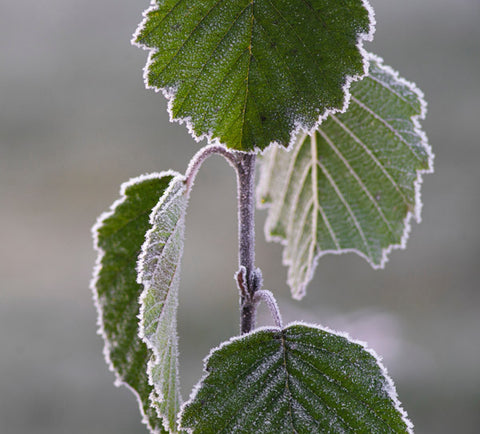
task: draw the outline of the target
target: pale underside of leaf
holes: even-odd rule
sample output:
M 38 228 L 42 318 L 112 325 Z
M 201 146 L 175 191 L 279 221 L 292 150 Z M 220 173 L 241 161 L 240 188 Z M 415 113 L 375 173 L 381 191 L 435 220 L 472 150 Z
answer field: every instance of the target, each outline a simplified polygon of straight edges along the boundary
M 116 385 L 125 385 L 137 396 L 143 419 L 152 433 L 165 433 L 162 421 L 150 404 L 150 396 L 153 392 L 153 387 L 148 383 L 147 366 L 152 354 L 138 336 L 138 318 L 139 308 L 138 299 L 143 287 L 137 283 L 136 265 L 137 258 L 145 239 L 145 234 L 149 227 L 149 215 L 167 188 L 171 179 L 178 174 L 174 172 L 164 172 L 141 176 L 123 184 L 121 188 L 121 198 L 113 204 L 110 211 L 101 215 L 92 230 L 96 249 L 98 253 L 97 263 L 91 285 L 98 314 L 99 332 L 105 340 L 104 352 L 107 363 L 116 376 Z
M 164 420 L 165 429 L 172 433 L 177 432 L 176 419 L 181 403 L 178 368 L 177 309 L 181 259 L 183 251 L 185 220 L 188 197 L 185 177 L 178 174 L 172 181 L 158 204 L 153 210 L 150 217 L 151 228 L 147 233 L 138 264 L 138 283 L 143 284 L 144 289 L 140 298 L 139 335 L 154 354 L 148 365 L 149 382 L 155 387 L 155 393 L 151 395 L 152 404 Z
M 301 136 L 290 152 L 274 147 L 266 151 L 262 158 L 261 175 L 257 192 L 259 207 L 269 207 L 265 231 L 267 238 L 279 241 L 285 245 L 284 262 L 288 267 L 288 282 L 296 299 L 304 296 L 307 283 L 311 280 L 318 258 L 327 253 L 355 252 L 368 260 L 374 268 L 382 268 L 386 262 L 388 253 L 395 248 L 404 248 L 408 237 L 412 216 L 420 222 L 420 190 L 422 175 L 433 171 L 433 155 L 419 123 L 425 116 L 426 106 L 421 92 L 412 84 L 402 79 L 376 56 L 369 55 L 370 67 L 369 76 L 351 86 L 352 95 L 349 109 L 344 114 L 332 115 L 312 134 Z
M 412 425 L 397 398 L 395 388 L 385 369 L 374 352 L 365 348 L 363 344 L 318 326 L 296 323 L 283 328 L 264 328 L 231 340 L 211 352 L 205 361 L 205 369 L 207 373 L 196 387 L 189 400 L 183 407 L 180 417 L 181 425 L 192 433 L 273 433 L 277 434 L 290 433 L 404 433 L 412 431 Z
M 164 0 L 155 2 L 144 14 L 144 18 L 133 38 L 133 43 L 151 52 L 145 71 L 145 80 L 147 87 L 162 91 L 169 100 L 169 112 L 172 121 L 186 122 L 191 134 L 199 140 L 205 137 L 234 149 L 245 151 L 264 149 L 273 142 L 286 146 L 291 143 L 299 129 L 310 130 L 330 113 L 346 110 L 350 83 L 366 74 L 367 63 L 364 59 L 363 41 L 372 39 L 374 30 L 373 12 L 366 0 L 302 0 L 294 2 L 287 0 Z

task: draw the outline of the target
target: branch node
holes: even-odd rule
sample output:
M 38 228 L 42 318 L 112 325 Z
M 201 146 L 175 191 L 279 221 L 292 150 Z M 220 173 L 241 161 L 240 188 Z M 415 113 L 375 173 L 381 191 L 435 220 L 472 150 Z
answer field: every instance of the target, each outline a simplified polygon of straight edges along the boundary
M 242 299 L 245 299 L 250 300 L 250 292 L 248 288 L 248 282 L 246 274 L 246 268 L 242 265 L 236 273 L 235 272 L 234 278 L 237 284 L 237 286 L 241 295 Z

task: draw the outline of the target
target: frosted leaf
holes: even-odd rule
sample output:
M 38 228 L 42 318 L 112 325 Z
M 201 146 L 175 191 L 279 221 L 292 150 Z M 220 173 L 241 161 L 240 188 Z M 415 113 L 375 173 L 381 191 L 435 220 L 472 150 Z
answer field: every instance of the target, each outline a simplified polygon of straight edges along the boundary
M 91 285 L 98 313 L 99 333 L 103 336 L 105 343 L 104 352 L 107 363 L 116 376 L 116 385 L 125 385 L 136 395 L 143 417 L 143 422 L 147 424 L 152 433 L 164 433 L 162 421 L 150 404 L 150 396 L 153 392 L 153 388 L 149 383 L 147 373 L 147 365 L 152 355 L 138 335 L 138 320 L 139 308 L 138 299 L 143 287 L 137 283 L 136 263 L 138 255 L 145 240 L 145 234 L 149 228 L 149 214 L 164 193 L 176 173 L 170 172 L 137 177 L 121 186 L 121 198 L 112 205 L 110 211 L 101 215 L 92 230 L 96 249 L 98 253 L 97 263 Z
M 183 407 L 180 416 L 181 426 L 192 433 L 252 433 L 261 434 L 306 433 L 412 433 L 412 425 L 398 401 L 394 385 L 380 361 L 373 351 L 366 349 L 365 344 L 352 340 L 348 337 L 317 326 L 296 323 L 283 328 L 264 328 L 231 340 L 211 352 L 205 362 L 206 374 L 194 390 L 190 399 Z
M 147 87 L 162 91 L 169 100 L 169 112 L 172 120 L 185 122 L 194 137 L 219 141 L 230 148 L 245 151 L 264 149 L 273 142 L 286 146 L 292 141 L 299 128 L 310 130 L 329 113 L 346 110 L 350 82 L 364 76 L 367 64 L 364 59 L 363 41 L 372 39 L 374 28 L 373 12 L 366 0 L 333 1 L 329 0 L 292 1 L 288 0 L 202 0 L 157 0 L 144 14 L 144 19 L 134 36 L 133 42 L 151 52 L 144 72 Z
M 150 218 L 151 229 L 147 233 L 138 262 L 138 283 L 142 283 L 144 288 L 140 297 L 139 334 L 153 354 L 148 366 L 149 379 L 154 388 L 151 398 L 152 404 L 164 420 L 164 427 L 171 433 L 177 433 L 176 420 L 181 403 L 178 370 L 177 312 L 181 257 L 183 252 L 185 219 L 188 197 L 185 176 L 179 175 L 172 179 L 168 188 L 152 212 Z
M 414 84 L 407 82 L 375 56 L 369 54 L 370 70 L 369 76 L 351 85 L 351 104 L 345 113 L 331 116 L 311 135 L 302 135 L 289 153 L 277 147 L 267 150 L 262 158 L 261 175 L 257 192 L 259 207 L 269 207 L 265 230 L 267 239 L 279 241 L 284 245 L 284 262 L 288 267 L 288 282 L 295 298 L 301 298 L 305 293 L 306 284 L 311 280 L 319 256 L 329 253 L 355 252 L 367 259 L 374 268 L 383 268 L 391 249 L 405 247 L 412 217 L 420 221 L 420 188 L 423 174 L 433 171 L 433 155 L 419 123 L 425 117 L 426 107 L 422 94 Z

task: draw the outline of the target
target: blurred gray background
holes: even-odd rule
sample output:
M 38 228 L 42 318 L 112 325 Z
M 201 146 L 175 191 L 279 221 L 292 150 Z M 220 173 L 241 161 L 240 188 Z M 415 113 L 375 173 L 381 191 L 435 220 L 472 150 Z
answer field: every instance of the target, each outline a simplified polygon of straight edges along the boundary
M 198 146 L 180 124 L 169 124 L 164 97 L 143 89 L 142 70 L 147 54 L 128 43 L 148 2 L 45 0 L 40 2 L 1 0 L 0 15 L 0 434 L 144 433 L 133 394 L 124 388 L 117 390 L 103 360 L 101 339 L 96 334 L 96 317 L 88 284 L 95 259 L 89 230 L 98 215 L 117 198 L 120 183 L 142 173 L 172 168 L 183 172 Z M 367 341 L 383 357 L 407 411 L 415 424 L 417 433 L 479 433 L 480 419 L 480 232 L 478 221 L 480 210 L 480 82 L 480 0 L 372 0 L 378 21 L 375 42 L 366 46 L 426 92 L 430 112 L 423 124 L 436 154 L 436 174 L 424 176 L 422 225 L 414 225 L 407 250 L 393 252 L 385 270 L 373 271 L 365 261 L 354 255 L 322 257 L 307 296 L 300 302 L 290 301 L 280 247 L 263 240 L 264 211 L 257 214 L 257 262 L 264 272 L 266 287 L 276 292 L 285 320 L 302 319 L 349 331 L 353 337 Z M 203 371 L 201 361 L 211 347 L 238 331 L 237 295 L 232 276 L 236 268 L 236 227 L 234 175 L 230 167 L 217 156 L 204 165 L 193 192 L 188 218 L 179 317 L 182 378 L 185 398 Z

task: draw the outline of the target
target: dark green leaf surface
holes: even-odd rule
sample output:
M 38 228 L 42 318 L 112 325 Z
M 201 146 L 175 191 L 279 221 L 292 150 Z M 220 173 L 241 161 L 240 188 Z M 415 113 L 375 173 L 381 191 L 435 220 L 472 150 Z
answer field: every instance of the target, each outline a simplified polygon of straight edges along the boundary
M 245 151 L 265 148 L 273 141 L 285 146 L 291 142 L 293 133 L 299 127 L 309 130 L 327 113 L 344 109 L 346 92 L 351 80 L 364 75 L 365 71 L 361 47 L 364 40 L 370 40 L 373 33 L 373 13 L 365 0 L 159 0 L 145 13 L 145 17 L 134 37 L 134 43 L 151 51 L 145 74 L 147 86 L 164 92 L 170 100 L 169 111 L 173 120 L 187 121 L 189 128 L 195 137 L 207 136 L 211 139 L 217 139 L 230 148 Z
M 171 180 L 168 188 L 150 216 L 151 229 L 147 233 L 138 264 L 138 281 L 145 286 L 139 301 L 141 305 L 139 318 L 140 335 L 154 355 L 148 365 L 148 374 L 156 392 L 151 397 L 152 403 L 164 419 L 164 426 L 171 433 L 177 433 L 176 421 L 181 402 L 178 369 L 177 313 L 181 258 L 183 252 L 185 220 L 188 198 L 185 178 L 180 175 Z
M 121 199 L 113 204 L 110 211 L 102 215 L 93 229 L 95 244 L 98 254 L 97 265 L 92 285 L 97 307 L 100 331 L 105 341 L 105 355 L 111 370 L 115 372 L 118 385 L 123 384 L 129 387 L 137 396 L 145 422 L 153 433 L 164 433 L 162 421 L 157 415 L 155 408 L 151 407 L 149 397 L 154 388 L 148 384 L 147 364 L 151 357 L 150 351 L 138 336 L 138 323 L 139 305 L 138 300 L 143 287 L 136 282 L 137 276 L 136 268 L 137 258 L 145 239 L 145 234 L 150 227 L 149 218 L 151 211 L 165 191 L 174 175 L 170 173 L 138 177 L 122 185 Z
M 366 258 L 374 268 L 383 267 L 392 248 L 404 248 L 409 232 L 409 220 L 414 216 L 419 222 L 421 205 L 419 192 L 423 173 L 432 172 L 433 155 L 418 121 L 425 116 L 425 104 L 422 93 L 412 84 L 402 79 L 390 68 L 383 65 L 380 59 L 370 54 L 370 74 L 360 82 L 353 83 L 351 88 L 352 98 L 347 112 L 331 116 L 311 135 L 302 135 L 290 152 L 277 148 L 268 149 L 262 160 L 258 192 L 259 206 L 269 206 L 265 230 L 267 238 L 277 240 L 284 244 L 284 263 L 289 266 L 288 281 L 294 297 L 301 298 L 312 275 L 319 257 L 327 253 L 355 252 Z
M 347 338 L 314 326 L 299 324 L 294 324 L 282 329 L 263 329 L 230 341 L 212 352 L 206 361 L 207 374 L 199 385 L 190 401 L 184 406 L 181 416 L 181 425 L 193 433 L 269 433 L 273 434 L 292 433 L 304 434 L 323 433 L 404 433 L 412 431 L 412 425 L 398 402 L 393 384 L 376 356 L 360 344 L 352 341 Z

